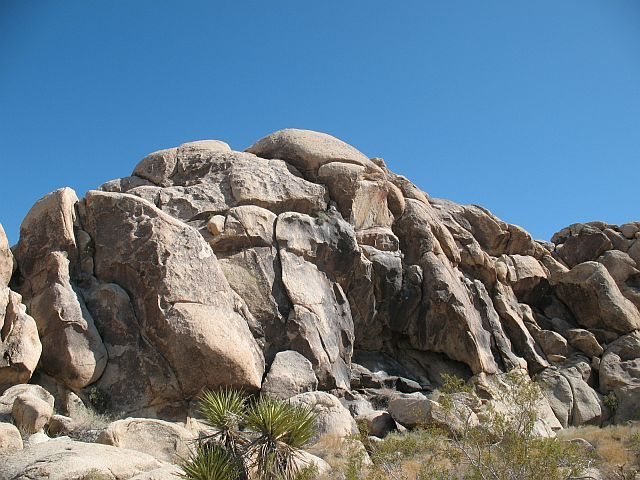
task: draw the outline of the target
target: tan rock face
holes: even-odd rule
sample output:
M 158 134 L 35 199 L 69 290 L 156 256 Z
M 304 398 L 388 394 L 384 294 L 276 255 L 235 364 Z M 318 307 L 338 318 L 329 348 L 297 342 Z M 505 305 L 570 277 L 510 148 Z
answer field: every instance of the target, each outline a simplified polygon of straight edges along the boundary
M 0 331 L 0 392 L 13 385 L 24 383 L 28 382 L 38 364 L 42 350 L 42 345 L 39 338 L 36 323 L 32 317 L 26 314 L 24 305 L 21 304 L 21 296 L 7 288 L 0 287 L 0 323 L 2 327 Z
M 316 390 L 318 385 L 318 381 L 314 372 L 311 362 L 298 352 L 292 351 L 282 351 L 277 354 L 264 380 L 261 391 L 263 395 L 267 395 L 274 398 L 285 400 L 297 394 Z
M 153 457 L 140 452 L 104 445 L 72 441 L 65 437 L 61 437 L 29 448 L 16 455 L 3 458 L 3 467 L 0 471 L 0 480 L 8 480 L 21 477 L 32 478 L 47 478 L 53 480 L 67 480 L 71 478 L 81 478 L 91 475 L 102 475 L 108 478 L 133 478 L 137 475 L 159 472 L 168 466 Z M 150 475 L 147 479 L 155 478 Z
M 395 188 L 382 175 L 372 176 L 365 167 L 360 165 L 337 162 L 322 165 L 318 171 L 318 180 L 324 183 L 328 186 L 331 197 L 337 204 L 342 216 L 346 219 L 358 230 L 379 227 L 390 227 L 393 222 L 393 215 L 388 207 L 387 198 L 389 194 L 389 190 Z M 398 205 L 394 207 L 397 211 L 402 210 L 402 206 Z M 401 203 L 398 199 L 396 203 Z M 397 194 L 394 190 L 393 194 Z
M 176 377 L 185 398 L 191 398 L 203 388 L 230 384 L 254 391 L 260 387 L 264 366 L 262 353 L 250 332 L 246 318 L 242 316 L 234 295 L 210 247 L 196 230 L 162 212 L 152 205 L 134 196 L 94 191 L 87 194 L 85 223 L 95 244 L 95 273 L 99 281 L 115 283 L 131 294 L 134 311 L 145 337 L 166 361 Z
M 13 255 L 10 250 L 7 238 L 1 223 L 0 225 L 0 285 L 4 286 L 8 285 L 13 273 L 14 264 Z
M 195 439 L 193 434 L 184 428 L 176 424 L 160 420 L 139 418 L 129 418 L 113 422 L 98 436 L 97 443 L 118 447 L 144 453 L 164 462 L 178 464 L 183 459 L 188 457 L 190 450 Z
M 43 346 L 42 363 L 45 372 L 72 388 L 83 388 L 98 379 L 106 365 L 107 354 L 99 334 L 81 296 L 71 283 L 71 274 L 81 268 L 78 264 L 79 254 L 75 231 L 77 230 L 76 211 L 77 198 L 73 190 L 66 188 L 51 193 L 37 202 L 27 215 L 21 226 L 21 234 L 16 253 L 21 275 L 18 289 L 38 327 L 38 333 Z
M 53 408 L 51 404 L 37 397 L 26 393 L 18 395 L 14 401 L 12 408 L 12 415 L 18 427 L 23 431 L 29 433 L 35 433 L 42 430 L 53 414 Z
M 19 430 L 13 425 L 9 423 L 0 422 L 0 456 L 2 455 L 13 454 L 23 449 L 23 442 Z

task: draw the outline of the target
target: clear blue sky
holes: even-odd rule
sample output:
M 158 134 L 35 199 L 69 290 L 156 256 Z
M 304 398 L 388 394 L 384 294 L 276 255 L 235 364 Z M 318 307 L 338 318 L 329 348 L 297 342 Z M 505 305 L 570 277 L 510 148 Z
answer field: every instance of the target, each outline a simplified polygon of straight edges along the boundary
M 371 156 L 383 156 L 392 169 L 407 176 L 433 196 L 483 205 L 505 220 L 520 225 L 542 239 L 569 223 L 598 219 L 616 223 L 640 219 L 640 0 L 624 0 L 308 1 L 70 0 L 0 0 L 0 219 L 13 243 L 17 240 L 20 221 L 39 196 L 68 184 L 80 194 L 112 178 L 126 176 L 146 153 L 199 138 L 223 139 L 240 151 L 265 134 L 289 126 L 333 133 Z

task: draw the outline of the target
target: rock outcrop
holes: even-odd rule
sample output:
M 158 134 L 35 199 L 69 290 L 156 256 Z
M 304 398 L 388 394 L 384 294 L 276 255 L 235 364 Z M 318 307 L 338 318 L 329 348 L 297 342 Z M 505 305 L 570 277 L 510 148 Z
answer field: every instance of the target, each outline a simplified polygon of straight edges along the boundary
M 485 209 L 430 197 L 407 179 L 390 171 L 382 159 L 371 159 L 353 147 L 324 133 L 290 129 L 272 133 L 241 153 L 216 140 L 193 142 L 149 154 L 133 169 L 132 175 L 107 182 L 80 200 L 70 188 L 59 189 L 38 201 L 24 219 L 18 244 L 11 251 L 0 229 L 0 391 L 33 379 L 67 401 L 70 395 L 131 416 L 184 420 L 190 404 L 202 390 L 230 386 L 313 404 L 328 418 L 323 428 L 342 437 L 354 429 L 348 412 L 336 398 L 388 431 L 395 425 L 387 414 L 372 412 L 392 400 L 397 421 L 410 425 L 438 418 L 438 404 L 428 397 L 449 373 L 466 379 L 483 378 L 518 369 L 543 381 L 547 410 L 557 417 L 553 427 L 610 422 L 604 395 L 615 395 L 622 410 L 612 420 L 632 417 L 640 381 L 640 222 L 614 226 L 600 222 L 573 225 L 555 234 L 550 243 L 536 241 L 522 228 L 502 221 Z M 414 402 L 423 415 L 416 423 L 401 416 L 402 405 Z M 345 415 L 342 432 L 329 419 Z M 415 397 L 390 398 L 389 388 Z

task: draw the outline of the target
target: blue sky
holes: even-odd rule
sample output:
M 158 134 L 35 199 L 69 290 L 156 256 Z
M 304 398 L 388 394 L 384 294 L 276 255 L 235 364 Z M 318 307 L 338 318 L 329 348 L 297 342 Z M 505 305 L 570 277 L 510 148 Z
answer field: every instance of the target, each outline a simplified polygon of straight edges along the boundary
M 553 232 L 570 223 L 599 219 L 614 223 L 640 219 L 638 192 L 640 168 L 640 2 L 636 0 L 331 1 L 313 2 L 290 1 L 88 0 L 0 0 L 0 219 L 12 243 L 17 240 L 20 221 L 37 198 L 56 188 L 69 185 L 80 194 L 112 178 L 128 175 L 145 153 L 200 138 L 223 139 L 240 151 L 269 132 L 290 126 L 329 132 L 353 144 L 369 156 L 382 156 L 394 171 L 404 174 L 433 196 L 483 205 L 505 220 L 522 226 L 539 238 L 549 238 Z

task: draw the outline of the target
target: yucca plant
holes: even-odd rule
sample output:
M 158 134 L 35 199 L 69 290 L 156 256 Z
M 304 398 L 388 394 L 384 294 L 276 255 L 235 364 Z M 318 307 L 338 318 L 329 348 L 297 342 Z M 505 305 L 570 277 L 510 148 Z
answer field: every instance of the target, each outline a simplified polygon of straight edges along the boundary
M 204 392 L 200 399 L 199 410 L 204 417 L 205 423 L 217 431 L 210 437 L 217 443 L 223 446 L 233 455 L 237 457 L 242 457 L 242 448 L 247 444 L 248 440 L 242 429 L 247 410 L 246 397 L 241 391 L 225 388 L 217 391 L 208 391 Z
M 187 459 L 183 462 L 181 466 L 184 472 L 181 476 L 185 479 L 190 480 L 234 480 L 241 476 L 243 468 L 238 459 L 222 446 L 214 443 L 199 443 L 196 448 Z
M 299 455 L 299 450 L 315 436 L 316 415 L 310 407 L 292 405 L 288 402 L 267 398 L 261 398 L 252 405 L 248 404 L 247 398 L 241 391 L 230 389 L 223 389 L 218 391 L 208 391 L 201 396 L 199 409 L 206 423 L 216 431 L 212 434 L 201 439 L 192 455 L 183 462 L 184 478 L 191 480 L 241 480 L 254 477 L 261 480 L 293 480 L 299 472 L 296 460 Z
M 289 480 L 294 479 L 298 472 L 298 466 L 296 462 L 299 450 L 309 442 L 315 435 L 315 429 L 316 415 L 310 407 L 294 405 L 281 401 L 263 397 L 248 410 L 246 417 L 246 426 L 256 434 L 249 447 L 249 455 L 260 478 L 264 480 Z

